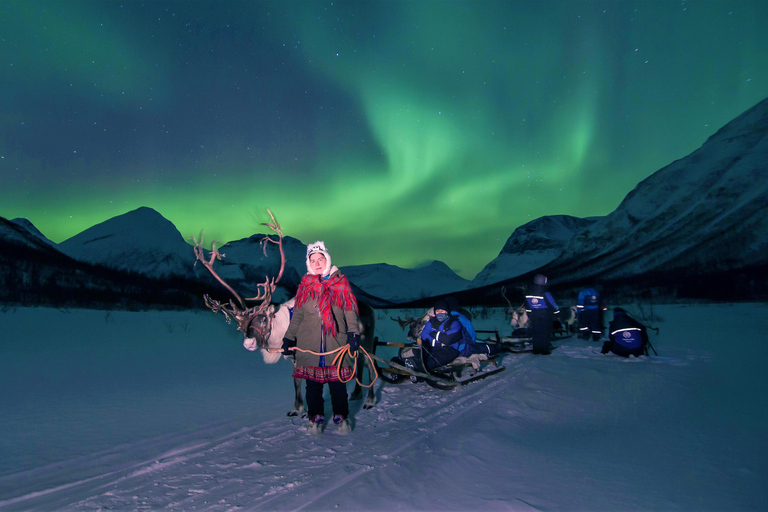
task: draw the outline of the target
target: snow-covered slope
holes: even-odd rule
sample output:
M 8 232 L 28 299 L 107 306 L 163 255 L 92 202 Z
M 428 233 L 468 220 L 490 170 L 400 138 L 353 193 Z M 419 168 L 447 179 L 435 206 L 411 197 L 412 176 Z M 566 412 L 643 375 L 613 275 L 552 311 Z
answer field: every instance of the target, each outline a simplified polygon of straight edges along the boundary
M 18 226 L 28 234 L 35 238 L 52 247 L 56 247 L 56 244 L 43 235 L 32 222 L 25 218 L 14 218 L 10 222 Z
M 602 279 L 626 278 L 651 271 L 692 275 L 717 271 L 735 271 L 768 262 L 768 153 L 768 100 L 764 100 L 729 123 L 708 139 L 698 150 L 658 171 L 642 182 L 628 195 L 616 210 L 573 238 L 567 246 L 562 259 L 552 264 L 551 271 L 562 278 L 580 279 L 598 276 Z
M 581 218 L 564 215 L 555 215 L 538 218 L 517 228 L 508 239 L 498 256 L 487 265 L 472 281 L 472 286 L 479 287 L 509 279 L 543 266 L 561 255 L 564 248 L 574 235 L 582 231 L 596 222 L 600 217 Z
M 48 251 L 49 250 L 59 251 L 53 248 L 51 244 L 30 222 L 25 219 L 15 219 L 11 221 L 4 218 L 0 217 L 0 247 L 6 244 L 15 245 L 31 249 Z
M 427 297 L 446 294 L 466 289 L 471 282 L 462 278 L 452 271 L 444 262 L 434 261 L 428 265 L 414 269 L 404 269 L 390 264 L 376 264 L 342 267 L 342 272 L 347 276 L 351 283 L 372 295 L 396 303 L 404 303 Z
M 128 270 L 142 273 L 151 277 L 190 276 L 195 260 L 193 248 L 182 236 L 176 227 L 155 210 L 147 207 L 140 208 L 112 218 L 94 226 L 62 242 L 58 246 L 61 251 L 76 260 L 123 270 Z

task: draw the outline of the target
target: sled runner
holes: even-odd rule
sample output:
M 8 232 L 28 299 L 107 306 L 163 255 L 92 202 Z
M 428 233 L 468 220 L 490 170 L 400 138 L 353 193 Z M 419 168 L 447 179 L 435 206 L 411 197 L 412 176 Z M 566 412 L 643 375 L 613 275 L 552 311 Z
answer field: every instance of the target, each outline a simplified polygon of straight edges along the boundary
M 505 337 L 500 336 L 497 329 L 493 330 L 477 331 L 479 333 L 488 333 L 493 335 L 491 337 L 483 339 L 478 338 L 478 341 L 496 343 L 500 343 L 505 351 L 517 353 L 529 352 L 533 350 L 532 340 L 529 327 L 514 328 L 511 336 Z M 573 336 L 573 334 L 566 331 L 559 331 L 553 330 L 552 335 L 552 341 L 564 340 Z
M 423 382 L 437 389 L 449 390 L 481 379 L 504 370 L 504 366 L 498 366 L 497 357 L 493 357 L 477 354 L 467 357 L 458 357 L 449 364 L 435 368 L 430 371 L 426 370 L 421 363 L 420 358 L 421 347 L 416 343 L 399 343 L 383 342 L 376 339 L 374 345 L 399 348 L 399 356 L 388 361 L 374 355 L 377 370 L 380 377 L 386 382 L 393 384 L 398 384 L 408 381 L 416 383 Z M 381 367 L 378 363 L 385 365 Z

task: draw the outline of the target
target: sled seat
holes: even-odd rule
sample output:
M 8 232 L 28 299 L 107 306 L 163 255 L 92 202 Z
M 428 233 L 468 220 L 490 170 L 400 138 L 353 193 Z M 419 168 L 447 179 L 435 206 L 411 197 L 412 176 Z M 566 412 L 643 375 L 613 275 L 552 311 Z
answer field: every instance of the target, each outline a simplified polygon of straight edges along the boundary
M 486 364 L 490 363 L 494 366 L 498 366 L 497 359 L 498 356 L 489 357 L 484 354 L 474 354 L 468 357 L 458 357 L 448 364 L 434 369 L 435 372 L 450 372 L 450 371 L 468 367 L 472 367 L 474 371 L 478 371 L 482 364 Z

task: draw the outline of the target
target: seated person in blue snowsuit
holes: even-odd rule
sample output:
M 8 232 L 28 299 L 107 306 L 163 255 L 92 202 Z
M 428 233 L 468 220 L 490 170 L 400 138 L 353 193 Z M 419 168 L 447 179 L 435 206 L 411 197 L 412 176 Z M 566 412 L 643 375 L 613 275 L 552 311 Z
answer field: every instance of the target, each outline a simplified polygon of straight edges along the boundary
M 434 314 L 425 325 L 420 336 L 423 362 L 427 370 L 431 371 L 433 369 L 448 364 L 460 356 L 469 356 L 476 353 L 493 356 L 500 352 L 500 347 L 481 343 L 475 343 L 468 328 L 464 327 L 460 318 L 461 313 L 454 312 L 446 300 L 440 299 L 434 304 Z M 471 324 L 467 319 L 466 323 L 471 329 Z
M 636 320 L 627 314 L 625 310 L 617 307 L 614 311 L 614 317 L 609 326 L 609 340 L 604 343 L 601 353 L 606 354 L 610 351 L 617 355 L 625 357 L 633 356 L 647 355 L 647 349 L 649 341 L 646 327 Z
M 533 353 L 547 355 L 551 352 L 550 342 L 551 341 L 554 315 L 560 311 L 552 296 L 547 290 L 547 278 L 541 274 L 537 274 L 534 278 L 534 284 L 528 291 L 526 297 L 526 309 L 531 325 L 531 339 L 533 347 Z
M 577 307 L 577 317 L 579 329 L 579 338 L 586 340 L 590 339 L 590 335 L 593 341 L 598 341 L 602 337 L 603 329 L 603 316 L 604 306 L 602 303 L 599 292 L 594 287 L 588 287 L 581 291 L 578 296 Z

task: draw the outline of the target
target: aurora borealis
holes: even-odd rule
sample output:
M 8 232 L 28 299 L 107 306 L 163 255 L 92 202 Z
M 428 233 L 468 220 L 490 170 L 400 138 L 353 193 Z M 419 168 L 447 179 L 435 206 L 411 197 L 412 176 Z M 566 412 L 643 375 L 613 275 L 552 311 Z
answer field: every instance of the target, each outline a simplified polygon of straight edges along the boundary
M 0 3 L 0 216 L 28 218 L 49 238 L 58 243 L 88 227 L 141 206 L 155 208 L 189 238 L 205 229 L 206 239 L 235 240 L 265 231 L 266 208 L 272 209 L 287 235 L 309 242 L 324 239 L 337 266 L 384 262 L 409 268 L 436 258 L 470 279 L 497 255 L 515 228 L 542 215 L 608 215 L 634 186 L 658 169 L 692 152 L 720 127 L 768 95 L 768 3 L 761 1 L 379 1 L 355 2 L 65 1 L 5 0 Z

